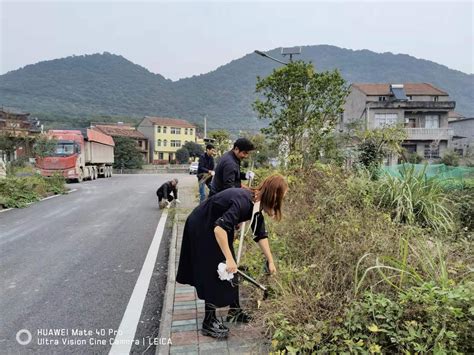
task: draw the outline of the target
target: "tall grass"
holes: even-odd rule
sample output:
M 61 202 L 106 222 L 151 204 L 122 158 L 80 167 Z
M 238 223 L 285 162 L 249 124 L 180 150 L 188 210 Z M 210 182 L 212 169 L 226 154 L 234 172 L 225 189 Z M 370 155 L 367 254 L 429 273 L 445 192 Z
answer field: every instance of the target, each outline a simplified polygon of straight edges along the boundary
M 428 227 L 438 232 L 450 233 L 454 228 L 453 214 L 450 210 L 451 202 L 447 196 L 440 181 L 436 177 L 428 178 L 425 173 L 426 171 L 426 166 L 418 173 L 413 165 L 406 165 L 400 171 L 402 177 L 396 177 L 386 174 L 380 182 L 378 189 L 378 206 L 390 211 L 394 221 L 412 225 L 417 224 L 423 227 Z

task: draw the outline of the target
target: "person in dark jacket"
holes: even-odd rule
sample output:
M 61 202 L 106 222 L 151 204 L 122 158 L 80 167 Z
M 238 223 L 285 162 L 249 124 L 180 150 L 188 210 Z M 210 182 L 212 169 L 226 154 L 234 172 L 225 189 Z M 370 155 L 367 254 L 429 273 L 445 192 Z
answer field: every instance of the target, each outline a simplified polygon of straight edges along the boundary
M 205 186 L 210 190 L 211 181 L 214 174 L 214 169 L 215 163 L 213 158 L 216 152 L 215 147 L 211 144 L 206 144 L 206 151 L 199 159 L 199 163 L 197 173 L 197 175 L 199 186 L 200 201 L 201 203 L 206 199 L 206 195 Z
M 250 171 L 246 173 L 241 173 L 240 168 L 240 162 L 248 157 L 251 151 L 256 150 L 253 144 L 248 138 L 238 138 L 235 142 L 232 150 L 224 154 L 221 158 L 216 168 L 214 176 L 212 180 L 211 187 L 210 196 L 226 189 L 234 187 L 241 188 L 241 180 L 253 179 L 254 173 Z
M 180 204 L 178 197 L 178 190 L 177 186 L 178 184 L 178 180 L 179 179 L 175 178 L 170 181 L 168 181 L 161 185 L 156 192 L 158 199 L 158 204 L 160 208 L 169 208 L 173 200 Z
M 257 242 L 267 260 L 270 273 L 275 273 L 276 271 L 268 240 L 268 234 L 265 227 L 263 212 L 277 220 L 281 219 L 282 200 L 288 189 L 285 179 L 278 173 L 267 178 L 255 189 L 230 188 L 214 195 L 195 208 L 187 218 L 184 229 L 177 278 L 177 282 L 191 285 L 195 287 L 199 298 L 205 300 L 205 316 L 202 326 L 202 334 L 217 338 L 224 338 L 228 336 L 229 329 L 216 318 L 216 308 L 231 306 L 227 320 L 234 319 L 239 322 L 239 315 L 244 313 L 239 307 L 235 308 L 239 295 L 238 286 L 226 280 L 219 279 L 217 271 L 219 263 L 225 262 L 227 272 L 235 273 L 237 269 L 233 247 L 234 229 L 241 222 L 250 220 L 250 226 Z

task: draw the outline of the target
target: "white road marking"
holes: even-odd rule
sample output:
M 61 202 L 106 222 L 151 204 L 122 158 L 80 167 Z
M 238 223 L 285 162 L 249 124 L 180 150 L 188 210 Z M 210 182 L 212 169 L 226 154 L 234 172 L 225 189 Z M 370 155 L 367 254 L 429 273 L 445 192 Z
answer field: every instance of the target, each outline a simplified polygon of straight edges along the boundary
M 148 290 L 162 238 L 168 214 L 168 210 L 163 210 L 151 244 L 128 304 L 118 330 L 109 354 L 110 355 L 121 354 L 129 354 L 132 346 L 147 292 Z M 142 343 L 142 338 L 138 340 Z

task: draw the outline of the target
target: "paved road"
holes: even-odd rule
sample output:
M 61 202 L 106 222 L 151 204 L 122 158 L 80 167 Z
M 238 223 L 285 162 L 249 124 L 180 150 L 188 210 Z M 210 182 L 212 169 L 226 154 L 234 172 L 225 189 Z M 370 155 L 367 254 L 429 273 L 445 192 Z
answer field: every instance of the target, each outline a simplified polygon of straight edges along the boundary
M 0 353 L 95 353 L 106 353 L 111 349 L 110 340 L 114 338 L 113 332 L 118 329 L 154 235 L 161 213 L 157 207 L 155 191 L 160 184 L 169 179 L 171 175 L 117 175 L 110 179 L 103 179 L 70 185 L 76 192 L 34 204 L 27 208 L 7 211 L 0 214 L 0 272 L 1 278 L 0 317 Z M 136 335 L 141 344 L 132 346 L 132 352 L 151 353 L 154 347 L 149 347 L 148 338 L 157 334 L 164 290 L 169 236 L 169 228 L 166 228 Z M 32 341 L 27 345 L 20 345 L 15 338 L 20 329 L 26 329 L 32 333 Z M 183 174 L 172 176 L 180 178 L 180 185 L 192 185 L 196 178 Z M 27 340 L 27 334 L 21 334 L 20 340 Z M 59 332 L 51 336 L 51 331 Z M 73 344 L 64 343 L 71 340 Z

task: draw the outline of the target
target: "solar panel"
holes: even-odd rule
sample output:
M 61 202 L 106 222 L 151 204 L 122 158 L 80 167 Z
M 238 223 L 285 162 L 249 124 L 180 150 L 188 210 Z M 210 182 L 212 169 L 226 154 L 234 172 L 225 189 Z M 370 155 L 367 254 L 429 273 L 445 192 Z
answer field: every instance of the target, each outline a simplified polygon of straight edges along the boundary
M 404 88 L 402 84 L 392 84 L 391 87 L 391 91 L 395 97 L 396 100 L 408 100 Z
M 281 51 L 281 55 L 285 56 L 286 55 L 290 55 L 301 54 L 301 47 L 288 47 L 286 48 L 282 48 Z

